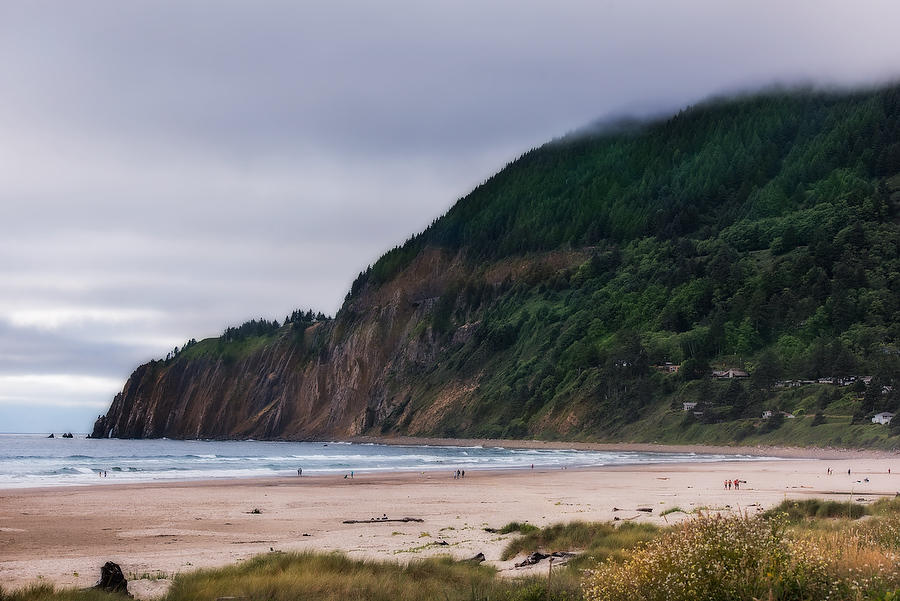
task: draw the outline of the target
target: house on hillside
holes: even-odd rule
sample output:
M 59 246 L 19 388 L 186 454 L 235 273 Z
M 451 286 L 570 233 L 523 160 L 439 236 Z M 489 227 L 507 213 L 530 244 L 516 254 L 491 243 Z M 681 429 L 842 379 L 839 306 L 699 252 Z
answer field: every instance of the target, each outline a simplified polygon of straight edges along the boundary
M 698 403 L 696 402 L 684 402 L 683 405 L 683 411 L 691 411 L 695 409 Z
M 764 419 L 768 419 L 772 417 L 774 413 L 770 410 L 764 410 L 762 414 L 762 418 Z
M 749 377 L 748 372 L 740 369 L 734 368 L 730 368 L 722 371 L 713 371 L 712 375 L 715 378 L 723 379 L 734 378 L 745 378 Z
M 891 421 L 895 414 L 888 412 L 882 412 L 875 415 L 872 419 L 872 423 L 875 423 L 884 425 L 888 425 Z
M 666 363 L 654 366 L 655 369 L 663 373 L 678 373 L 681 365 L 674 364 L 666 361 Z
M 775 382 L 775 388 L 788 388 L 799 387 L 804 384 L 799 380 L 780 380 Z

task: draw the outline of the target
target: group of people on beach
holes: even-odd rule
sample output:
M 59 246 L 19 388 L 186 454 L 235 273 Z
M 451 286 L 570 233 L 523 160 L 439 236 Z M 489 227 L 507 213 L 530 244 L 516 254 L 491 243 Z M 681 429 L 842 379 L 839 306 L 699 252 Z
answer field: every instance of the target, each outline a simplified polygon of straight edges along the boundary
M 733 489 L 738 490 L 740 489 L 740 484 L 745 481 L 736 478 L 733 480 L 726 479 L 724 482 L 724 486 L 725 490 L 729 490 Z
M 105 470 L 98 470 L 98 477 L 107 477 L 108 475 L 107 471 Z
M 454 479 L 459 479 L 464 478 L 465 474 L 465 472 L 466 471 L 457 469 L 454 475 Z

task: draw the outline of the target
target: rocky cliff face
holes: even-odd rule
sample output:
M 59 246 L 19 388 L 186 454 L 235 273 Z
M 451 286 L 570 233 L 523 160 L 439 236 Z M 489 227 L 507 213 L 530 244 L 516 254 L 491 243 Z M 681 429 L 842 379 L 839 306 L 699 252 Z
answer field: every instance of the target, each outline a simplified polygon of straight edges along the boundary
M 137 367 L 105 415 L 98 418 L 91 436 L 129 438 L 224 438 L 309 439 L 358 435 L 380 424 L 390 415 L 394 421 L 405 421 L 407 433 L 425 432 L 440 416 L 441 411 L 452 411 L 451 404 L 413 418 L 408 396 L 416 384 L 416 374 L 435 361 L 441 350 L 428 322 L 449 281 L 467 270 L 460 259 L 432 249 L 423 253 L 386 286 L 371 286 L 346 305 L 337 319 L 307 327 L 300 343 L 288 330 L 273 337 L 271 341 L 236 358 L 226 355 L 179 356 L 169 361 L 156 361 Z M 460 327 L 453 338 L 465 339 L 472 325 Z M 452 382 L 446 384 L 457 398 L 461 390 Z M 496 283 L 499 273 L 494 273 L 485 276 Z

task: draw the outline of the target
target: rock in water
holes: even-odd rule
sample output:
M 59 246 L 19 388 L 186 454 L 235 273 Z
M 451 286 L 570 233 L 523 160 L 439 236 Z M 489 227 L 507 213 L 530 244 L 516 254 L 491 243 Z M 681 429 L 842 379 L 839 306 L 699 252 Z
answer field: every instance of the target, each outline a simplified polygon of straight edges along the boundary
M 119 565 L 110 561 L 102 565 L 100 579 L 94 588 L 98 588 L 107 592 L 128 594 L 127 589 L 127 582 Z

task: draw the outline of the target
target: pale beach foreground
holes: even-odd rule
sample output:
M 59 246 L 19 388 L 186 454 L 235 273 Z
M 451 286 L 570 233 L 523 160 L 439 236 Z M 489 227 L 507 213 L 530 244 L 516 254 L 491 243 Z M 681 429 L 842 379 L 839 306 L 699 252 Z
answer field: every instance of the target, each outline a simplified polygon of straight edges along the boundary
M 685 517 L 682 513 L 659 514 L 667 509 L 756 512 L 789 498 L 874 499 L 900 492 L 900 456 L 862 454 L 851 459 L 800 459 L 632 466 L 585 469 L 469 472 L 459 481 L 448 472 L 382 474 L 356 474 L 354 479 L 332 476 L 274 479 L 142 484 L 0 491 L 0 583 L 7 588 L 40 581 L 66 586 L 88 586 L 96 580 L 101 564 L 110 560 L 120 564 L 127 576 L 172 575 L 198 568 L 232 563 L 269 550 L 342 550 L 352 557 L 404 560 L 445 553 L 462 560 L 482 551 L 489 561 L 508 574 L 518 574 L 513 561 L 499 562 L 500 553 L 511 536 L 486 532 L 484 528 L 523 520 L 539 526 L 572 521 L 632 520 L 667 524 Z M 423 522 L 377 521 L 373 523 L 345 524 L 343 520 L 365 520 L 386 516 L 391 519 L 418 518 Z M 746 480 L 739 490 L 724 490 L 724 479 Z M 651 506 L 653 513 L 636 511 Z

